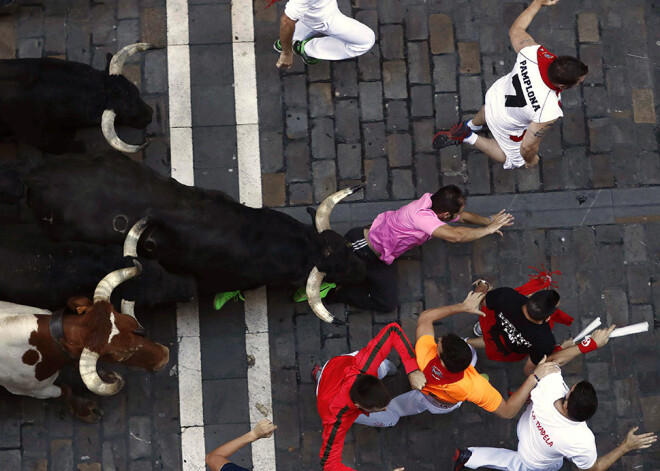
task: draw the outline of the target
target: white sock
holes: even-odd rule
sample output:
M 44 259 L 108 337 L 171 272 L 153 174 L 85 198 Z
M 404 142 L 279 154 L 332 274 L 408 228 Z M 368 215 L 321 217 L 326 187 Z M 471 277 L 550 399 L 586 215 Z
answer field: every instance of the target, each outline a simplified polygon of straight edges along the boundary
M 478 138 L 478 135 L 473 131 L 471 135 L 463 140 L 463 143 L 474 145 L 476 142 Z
M 483 126 L 478 126 L 473 123 L 473 119 L 470 119 L 467 123 L 467 125 L 472 131 L 477 132 L 483 129 Z

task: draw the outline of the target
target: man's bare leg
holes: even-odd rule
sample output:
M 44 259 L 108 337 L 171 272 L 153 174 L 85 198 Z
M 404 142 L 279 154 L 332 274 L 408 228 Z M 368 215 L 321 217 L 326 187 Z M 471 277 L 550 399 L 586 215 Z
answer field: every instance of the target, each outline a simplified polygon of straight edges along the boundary
M 486 124 L 485 117 L 485 104 L 479 111 L 472 119 L 472 123 L 476 126 L 482 126 Z
M 471 346 L 475 348 L 485 348 L 485 343 L 483 337 L 479 337 L 477 338 L 471 338 L 467 340 L 467 343 Z
M 505 164 L 506 156 L 495 140 L 481 136 L 477 136 L 475 131 L 476 141 L 472 145 L 484 153 L 489 157 L 499 163 Z M 485 104 L 472 119 L 471 124 L 477 127 L 480 127 L 486 124 L 485 115 Z M 469 145 L 471 143 L 463 141 Z

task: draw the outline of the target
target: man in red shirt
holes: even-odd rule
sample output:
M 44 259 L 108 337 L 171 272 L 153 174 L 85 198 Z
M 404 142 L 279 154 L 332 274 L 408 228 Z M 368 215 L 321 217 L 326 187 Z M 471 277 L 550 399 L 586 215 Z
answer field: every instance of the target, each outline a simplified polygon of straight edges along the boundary
M 413 347 L 406 335 L 398 324 L 392 323 L 382 329 L 376 337 L 364 348 L 351 354 L 334 357 L 327 362 L 321 371 L 317 366 L 313 371 L 317 384 L 317 407 L 323 423 L 323 444 L 320 451 L 321 466 L 324 471 L 354 471 L 353 468 L 343 465 L 341 459 L 345 437 L 352 424 L 359 415 L 385 410 L 391 399 L 389 392 L 380 379 L 385 376 L 391 364 L 386 359 L 392 348 L 396 349 L 400 356 L 412 388 L 420 390 L 427 384 L 424 375 L 418 368 Z

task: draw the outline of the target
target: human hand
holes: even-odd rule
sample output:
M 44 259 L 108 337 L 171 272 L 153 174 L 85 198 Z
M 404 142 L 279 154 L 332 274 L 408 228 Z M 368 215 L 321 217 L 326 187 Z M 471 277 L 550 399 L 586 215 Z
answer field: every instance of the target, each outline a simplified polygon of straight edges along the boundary
M 537 376 L 539 380 L 543 379 L 546 376 L 552 373 L 559 371 L 559 365 L 555 362 L 546 362 L 547 356 L 544 355 L 542 359 L 538 364 L 532 374 Z
M 485 296 L 485 293 L 473 291 L 470 291 L 465 299 L 462 303 L 463 307 L 463 311 L 469 313 L 477 314 L 485 317 L 486 314 L 480 310 L 480 306 L 481 302 Z
M 562 350 L 568 348 L 572 346 L 575 346 L 575 342 L 574 342 L 572 337 L 568 338 L 569 339 L 564 340 L 560 346 Z
M 475 287 L 474 290 L 476 292 L 485 294 L 492 289 L 490 285 L 487 281 L 482 279 L 478 279 L 471 285 Z
M 514 217 L 503 209 L 498 213 L 492 217 L 493 221 L 486 227 L 490 234 L 495 233 L 499 234 L 500 236 L 504 236 L 500 229 L 504 226 L 509 226 L 513 225 L 513 221 Z
M 293 60 L 293 52 L 288 53 L 283 51 L 280 54 L 280 55 L 276 64 L 277 68 L 284 70 L 288 69 L 291 67 Z
M 412 389 L 419 390 L 421 391 L 426 384 L 426 380 L 425 376 L 423 372 L 419 370 L 416 370 L 407 375 Z
M 531 168 L 535 166 L 539 163 L 540 159 L 538 154 L 536 154 L 532 160 L 531 162 L 525 162 L 525 168 Z
M 557 4 L 560 1 L 558 0 L 535 0 L 537 3 L 543 6 L 549 6 Z
M 397 468 L 393 471 L 404 471 L 405 468 L 403 467 L 399 467 L 401 468 Z
M 627 452 L 638 449 L 642 449 L 649 448 L 653 443 L 657 441 L 657 436 L 652 433 L 648 433 L 637 435 L 633 433 L 638 430 L 639 427 L 633 427 L 627 434 L 625 439 L 622 444 L 626 451 Z
M 264 438 L 268 438 L 273 435 L 274 432 L 278 427 L 268 419 L 264 419 L 255 425 L 252 431 L 258 439 Z
M 597 347 L 600 348 L 608 343 L 611 332 L 615 329 L 616 325 L 612 324 L 609 328 L 605 329 L 598 329 L 594 331 L 591 335 L 591 339 L 596 342 Z

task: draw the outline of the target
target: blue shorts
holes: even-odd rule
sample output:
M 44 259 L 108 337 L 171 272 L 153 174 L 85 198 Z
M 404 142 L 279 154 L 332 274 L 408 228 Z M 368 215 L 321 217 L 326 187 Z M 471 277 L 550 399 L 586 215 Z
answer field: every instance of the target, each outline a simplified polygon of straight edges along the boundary
M 227 463 L 219 470 L 222 471 L 251 471 L 247 469 L 237 465 L 233 463 Z

